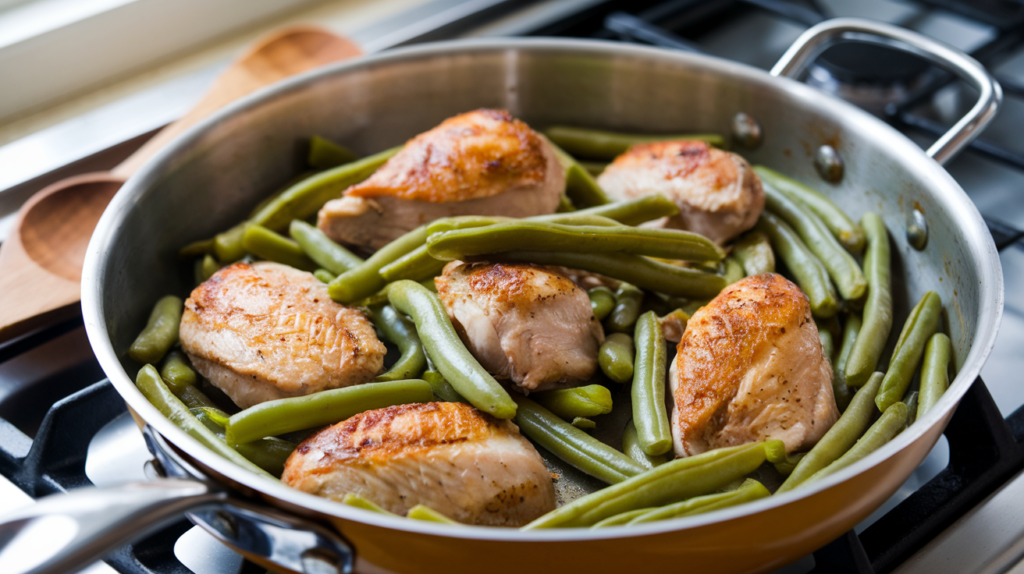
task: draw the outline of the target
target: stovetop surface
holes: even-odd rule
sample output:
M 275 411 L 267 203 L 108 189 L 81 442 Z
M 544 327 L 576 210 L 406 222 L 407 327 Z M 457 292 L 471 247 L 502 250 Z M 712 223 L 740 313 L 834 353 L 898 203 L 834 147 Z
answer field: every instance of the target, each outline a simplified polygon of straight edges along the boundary
M 981 375 L 986 385 L 976 384 L 962 404 L 947 434 L 897 494 L 852 534 L 780 571 L 792 574 L 811 572 L 919 572 L 964 570 L 1007 571 L 1024 553 L 1024 481 L 1015 476 L 1024 460 L 1016 441 L 1024 437 L 1024 424 L 1012 416 L 1007 427 L 999 417 L 1013 415 L 1024 403 L 1024 387 L 1015 381 L 1024 368 L 1024 288 L 1024 200 L 1024 142 L 1014 136 L 1024 123 L 1024 48 L 1024 6 L 1013 1 L 981 0 L 971 3 L 942 0 L 895 2 L 887 0 L 792 2 L 785 0 L 752 0 L 729 2 L 682 0 L 628 2 L 579 0 L 571 2 L 540 2 L 518 11 L 504 12 L 455 35 L 465 36 L 504 33 L 608 38 L 699 51 L 768 69 L 806 27 L 831 16 L 864 16 L 909 27 L 973 53 L 998 75 L 1008 94 L 1002 111 L 976 144 L 946 166 L 987 218 L 997 239 L 1007 287 L 1005 315 L 996 346 Z M 0 447 L 12 449 L 33 468 L 16 467 L 9 456 L 0 459 L 0 474 L 37 496 L 87 484 L 108 485 L 128 479 L 143 479 L 142 465 L 149 457 L 139 433 L 109 384 L 96 383 L 104 378 L 90 351 L 79 321 L 72 320 L 0 349 Z M 185 520 L 156 535 L 116 553 L 108 560 L 117 572 L 221 574 L 258 571 Z M 971 92 L 954 81 L 922 96 L 920 82 L 942 84 L 942 77 L 932 74 L 900 93 L 921 99 L 913 105 L 893 104 L 876 112 L 925 146 L 943 125 L 950 125 L 970 102 Z M 901 539 L 894 549 L 883 544 L 893 531 L 937 516 L 925 539 Z M 83 415 L 90 429 L 68 446 L 59 417 Z M 0 509 L 30 502 L 0 478 Z M 955 490 L 966 477 L 984 485 Z M 968 453 L 974 440 L 986 445 L 982 452 Z M 930 497 L 939 500 L 938 511 L 919 500 Z M 828 87 L 829 75 L 809 79 Z M 90 572 L 110 572 L 108 565 L 97 565 Z M 963 514 L 984 496 L 991 499 Z M 960 511 L 943 511 L 969 500 Z

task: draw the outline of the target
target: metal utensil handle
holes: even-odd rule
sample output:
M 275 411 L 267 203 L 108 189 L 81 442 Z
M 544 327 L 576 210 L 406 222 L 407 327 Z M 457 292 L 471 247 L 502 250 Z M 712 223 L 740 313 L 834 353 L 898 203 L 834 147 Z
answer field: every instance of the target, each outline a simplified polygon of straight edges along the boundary
M 910 30 L 865 19 L 851 18 L 837 18 L 819 24 L 809 29 L 798 38 L 771 70 L 771 75 L 795 78 L 827 48 L 839 42 L 852 41 L 877 44 L 913 53 L 969 83 L 980 92 L 978 100 L 971 110 L 925 152 L 940 164 L 944 164 L 981 132 L 993 118 L 1002 100 L 1001 86 L 978 61 L 963 52 Z
M 133 483 L 111 488 L 82 488 L 67 494 L 52 495 L 0 519 L 0 540 L 5 553 L 26 574 L 58 574 L 76 571 L 91 564 L 121 544 L 137 539 L 181 517 L 184 512 L 214 505 L 226 498 L 226 494 L 200 481 L 176 479 L 163 479 L 150 482 Z M 43 539 L 31 544 L 33 528 Z M 39 561 L 41 553 L 49 555 Z M 23 533 L 28 539 L 18 540 Z

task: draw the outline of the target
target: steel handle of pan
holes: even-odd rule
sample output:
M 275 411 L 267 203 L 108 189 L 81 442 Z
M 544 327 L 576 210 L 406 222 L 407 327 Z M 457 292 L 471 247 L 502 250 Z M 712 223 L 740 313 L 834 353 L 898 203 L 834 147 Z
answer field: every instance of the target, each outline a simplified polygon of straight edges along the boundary
M 60 574 L 77 571 L 91 564 L 119 546 L 141 538 L 186 515 L 223 543 L 262 565 L 298 573 L 321 574 L 326 573 L 351 574 L 355 556 L 350 545 L 329 528 L 242 498 L 207 478 L 197 469 L 177 455 L 156 432 L 147 426 L 144 431 L 147 444 L 155 457 L 153 466 L 168 478 L 104 488 L 89 487 L 40 499 L 37 503 L 0 518 L 0 561 L 6 574 Z
M 833 44 L 852 41 L 877 44 L 913 53 L 965 81 L 979 92 L 978 100 L 969 112 L 927 149 L 926 153 L 942 166 L 975 138 L 993 119 L 1002 101 L 1001 86 L 980 62 L 959 50 L 910 30 L 870 20 L 855 18 L 838 18 L 823 22 L 809 29 L 798 38 L 771 70 L 772 75 L 796 79 L 812 61 Z

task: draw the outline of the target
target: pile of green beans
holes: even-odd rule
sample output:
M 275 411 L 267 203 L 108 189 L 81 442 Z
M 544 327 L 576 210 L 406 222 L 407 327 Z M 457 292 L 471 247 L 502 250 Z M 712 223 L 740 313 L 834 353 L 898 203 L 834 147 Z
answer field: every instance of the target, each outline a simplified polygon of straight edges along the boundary
M 605 324 L 608 330 L 614 332 L 633 332 L 636 321 L 639 317 L 644 295 L 643 291 L 628 283 L 621 283 L 615 293 L 615 303 Z
M 614 382 L 622 384 L 632 381 L 634 374 L 634 346 L 632 337 L 624 333 L 613 333 L 608 335 L 600 347 L 598 354 L 598 363 L 603 373 Z
M 784 459 L 785 448 L 781 441 L 768 441 L 718 449 L 697 455 L 674 460 L 578 499 L 544 515 L 524 527 L 528 529 L 563 527 L 589 527 L 607 518 L 632 510 L 657 507 L 717 491 L 744 477 L 766 461 Z
M 742 266 L 746 276 L 752 276 L 775 271 L 775 256 L 769 240 L 763 233 L 753 231 L 745 234 L 733 245 L 731 254 Z
M 645 452 L 640 444 L 637 432 L 634 424 L 631 419 L 624 428 L 622 442 L 622 452 L 628 456 L 646 469 L 650 469 L 670 461 L 670 453 L 659 455 L 650 455 Z
M 737 488 L 723 493 L 711 494 L 692 498 L 651 510 L 634 517 L 625 524 L 630 525 L 695 515 L 730 507 L 767 497 L 771 494 L 765 486 L 756 480 L 748 478 Z
M 375 378 L 375 382 L 382 382 L 417 378 L 426 370 L 427 366 L 426 358 L 414 323 L 389 305 L 384 305 L 373 310 L 372 315 L 374 325 L 384 334 L 385 338 L 397 346 L 401 354 L 398 360 L 393 364 L 389 370 Z
M 757 165 L 752 168 L 765 183 L 805 206 L 818 216 L 840 242 L 853 253 L 860 253 L 863 249 L 865 241 L 864 232 L 837 206 L 823 194 L 799 182 L 763 166 Z
M 318 228 L 300 220 L 293 220 L 289 227 L 289 233 L 292 238 L 312 261 L 335 276 L 343 273 L 363 263 L 363 259 L 355 255 L 329 238 Z
M 585 473 L 609 484 L 621 483 L 630 477 L 641 473 L 645 469 L 623 453 L 590 436 L 532 400 L 517 394 L 512 397 L 518 407 L 514 419 L 523 434 L 556 456 Z
M 599 206 L 609 203 L 609 199 L 588 170 L 578 163 L 576 159 L 567 153 L 549 139 L 548 141 L 565 171 L 565 194 L 574 206 L 587 207 Z
M 342 273 L 333 281 L 329 284 L 328 289 L 331 298 L 340 303 L 352 303 L 372 294 L 385 286 L 386 282 L 380 274 L 382 268 L 416 249 L 425 243 L 428 233 L 425 226 L 420 226 L 391 242 L 376 252 L 361 264 Z
M 861 317 L 856 314 L 849 314 L 844 324 L 838 357 L 833 366 L 833 390 L 840 412 L 845 411 L 850 402 L 852 395 L 852 391 L 846 380 L 845 370 L 854 345 L 862 326 Z
M 272 231 L 262 226 L 253 224 L 246 224 L 243 238 L 243 245 L 246 251 L 262 259 L 283 264 L 302 270 L 311 272 L 317 270 L 317 264 L 308 257 L 299 244 Z
M 907 406 L 901 402 L 895 402 L 887 408 L 882 415 L 849 450 L 833 462 L 806 479 L 806 483 L 810 483 L 820 480 L 837 472 L 859 461 L 883 446 L 905 428 L 908 412 Z
M 833 317 L 838 310 L 838 302 L 830 278 L 816 257 L 806 246 L 795 231 L 780 218 L 767 211 L 762 213 L 755 228 L 768 236 L 777 254 L 786 264 L 801 289 L 808 296 L 814 316 L 824 318 Z

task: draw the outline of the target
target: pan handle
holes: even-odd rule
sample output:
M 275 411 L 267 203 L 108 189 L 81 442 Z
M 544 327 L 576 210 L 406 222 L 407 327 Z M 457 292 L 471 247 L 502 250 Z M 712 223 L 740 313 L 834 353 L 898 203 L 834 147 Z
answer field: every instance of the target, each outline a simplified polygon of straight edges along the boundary
M 91 564 L 119 546 L 138 539 L 186 515 L 224 543 L 264 564 L 299 573 L 335 572 L 339 574 L 351 574 L 354 558 L 352 548 L 335 532 L 318 524 L 236 496 L 209 479 L 175 453 L 157 433 L 147 426 L 144 431 L 148 446 L 155 456 L 155 466 L 170 477 L 106 488 L 87 487 L 41 499 L 32 505 L 0 518 L 0 569 L 6 574 L 60 574 L 77 571 Z
M 1002 101 L 1002 91 L 1000 85 L 978 61 L 961 51 L 912 31 L 887 24 L 859 18 L 839 18 L 826 21 L 809 29 L 798 38 L 771 70 L 772 75 L 796 79 L 810 62 L 817 58 L 825 49 L 837 43 L 848 41 L 873 43 L 910 52 L 955 75 L 978 90 L 980 96 L 972 109 L 925 152 L 940 164 L 945 164 L 978 135 L 994 117 Z

